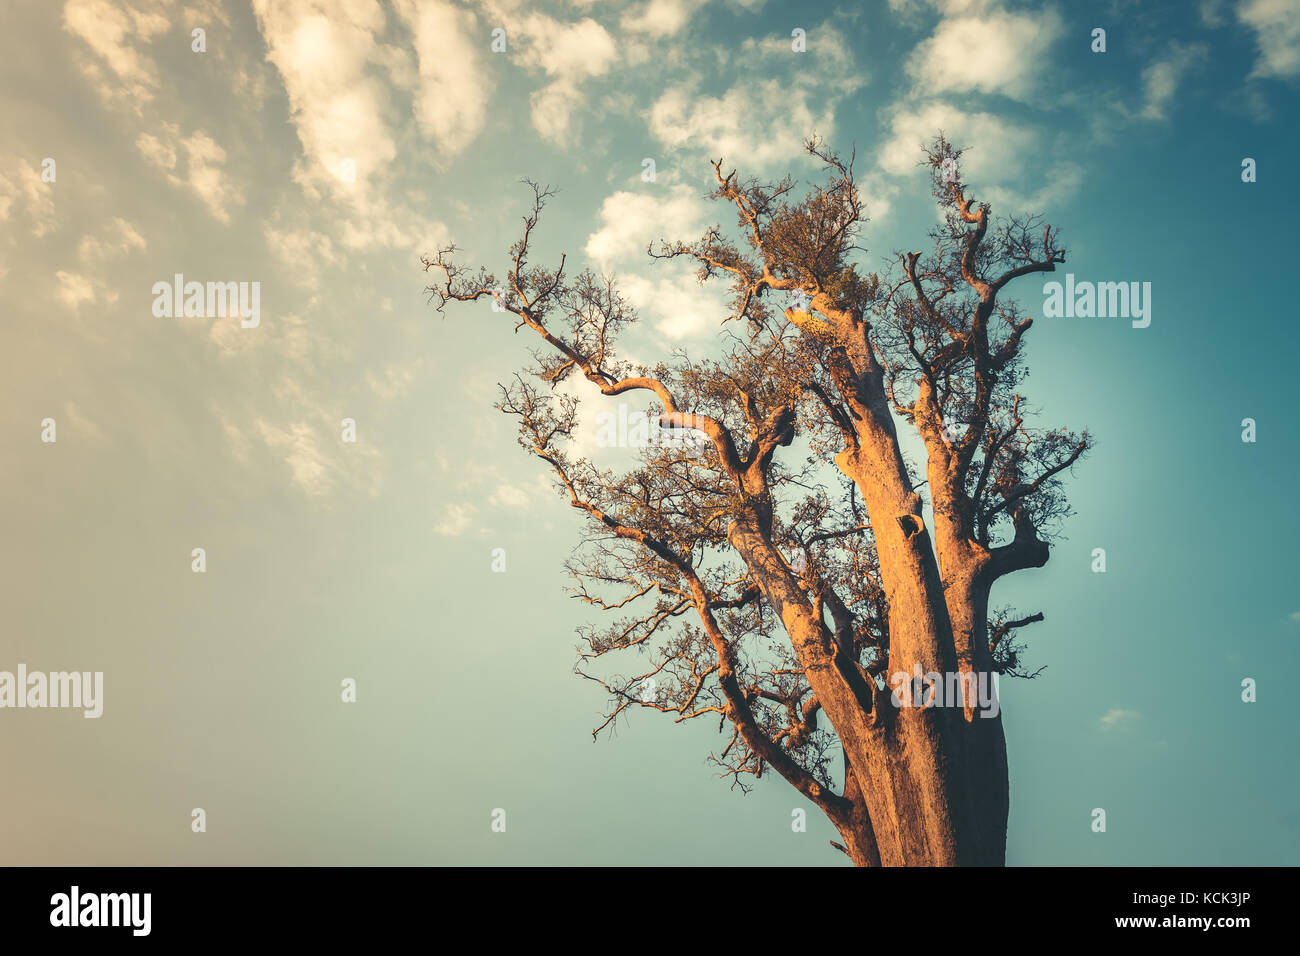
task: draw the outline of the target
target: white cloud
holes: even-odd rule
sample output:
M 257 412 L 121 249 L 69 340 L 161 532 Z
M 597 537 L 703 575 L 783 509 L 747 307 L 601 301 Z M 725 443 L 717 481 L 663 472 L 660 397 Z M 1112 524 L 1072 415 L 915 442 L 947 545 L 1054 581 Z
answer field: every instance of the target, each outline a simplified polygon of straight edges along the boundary
M 530 94 L 531 124 L 542 137 L 560 145 L 574 145 L 574 119 L 586 107 L 585 83 L 608 73 L 620 55 L 614 39 L 600 23 L 590 17 L 568 22 L 538 11 L 537 4 L 518 0 L 481 0 L 476 6 L 479 17 L 442 0 L 415 6 L 412 0 L 398 0 L 398 13 L 412 26 L 419 60 L 420 89 L 416 97 L 416 114 L 423 132 L 453 150 L 461 148 L 485 124 L 492 77 L 500 64 L 509 63 L 545 77 L 547 82 Z M 507 45 L 504 52 L 489 52 L 490 29 L 504 29 Z M 659 12 L 672 13 L 684 0 L 668 0 Z
M 42 181 L 40 172 L 24 159 L 8 156 L 0 158 L 0 221 L 8 221 L 21 209 L 31 224 L 32 235 L 40 237 L 54 229 L 54 210 L 53 191 L 50 185 Z
M 840 102 L 866 84 L 867 75 L 855 65 L 852 44 L 864 33 L 854 14 L 839 12 L 820 24 L 808 25 L 806 52 L 793 52 L 788 31 L 747 38 L 738 44 L 714 46 L 711 51 L 719 65 L 739 71 L 739 78 L 721 96 L 701 93 L 702 76 L 690 75 L 667 88 L 645 114 L 650 131 L 666 148 L 717 157 L 747 173 L 778 169 L 784 173 L 792 163 L 812 162 L 803 145 L 808 137 L 815 134 L 828 141 L 834 137 L 836 111 Z
M 255 329 L 244 329 L 238 312 L 212 318 L 207 337 L 224 358 L 255 349 L 265 355 L 273 356 L 276 361 L 283 360 L 304 365 L 323 358 L 347 358 L 346 349 L 322 331 L 320 325 L 310 325 L 299 312 L 268 314 L 264 309 L 261 324 Z M 307 413 L 319 407 L 320 402 L 307 397 L 301 387 L 296 385 L 287 393 Z M 320 303 L 316 296 L 302 304 L 309 312 Z M 278 370 L 283 373 L 284 367 L 281 363 Z
M 168 171 L 175 170 L 177 162 L 177 149 L 174 139 L 176 127 L 172 126 L 169 131 L 165 131 L 166 138 L 162 139 L 148 132 L 142 133 L 138 136 L 135 144 L 139 152 L 155 166 Z
M 120 299 L 120 292 L 113 284 L 111 270 L 104 268 L 108 263 L 132 251 L 146 249 L 146 242 L 131 222 L 115 216 L 98 235 L 85 235 L 79 242 L 76 253 L 79 267 L 86 268 L 90 275 L 62 270 L 55 272 L 59 285 L 54 297 L 75 312 L 84 303 L 114 304 Z
M 1251 78 L 1284 78 L 1300 75 L 1300 4 L 1293 0 L 1245 0 L 1236 8 L 1237 19 L 1255 33 L 1259 54 L 1251 73 Z
M 915 108 L 901 108 L 890 118 L 890 137 L 879 152 L 880 167 L 893 175 L 909 175 L 918 171 L 918 163 L 923 159 L 922 146 L 930 142 L 941 129 L 951 142 L 970 150 L 962 159 L 962 175 L 965 180 L 987 182 L 1016 177 L 1022 166 L 1022 158 L 1030 154 L 1038 138 L 1033 131 L 988 113 L 962 110 L 940 100 Z
M 600 23 L 588 18 L 569 25 L 534 12 L 523 21 L 520 61 L 529 67 L 541 69 L 552 82 L 530 95 L 533 126 L 543 138 L 562 145 L 571 145 L 570 128 L 573 114 L 585 105 L 586 96 L 582 88 L 584 82 L 606 74 L 616 60 L 617 50 L 614 40 Z
M 229 357 L 265 345 L 265 336 L 256 334 L 241 326 L 241 320 L 238 313 L 214 318 L 208 332 L 208 339 L 223 357 Z
M 1100 718 L 1101 729 L 1106 730 L 1125 727 L 1129 725 L 1140 716 L 1138 712 L 1120 708 L 1113 708 Z
M 423 358 L 417 358 L 408 363 L 389 363 L 381 373 L 377 374 L 373 371 L 367 371 L 366 376 L 367 384 L 378 397 L 385 400 L 393 400 L 405 394 L 415 382 L 423 364 Z
M 860 177 L 859 182 L 864 208 L 871 221 L 877 224 L 883 223 L 889 216 L 892 206 L 892 199 L 899 191 L 898 184 L 874 170 Z
M 1079 164 L 1069 160 L 1062 160 L 1047 165 L 1042 171 L 1039 188 L 1035 190 L 1026 190 L 1017 185 L 992 185 L 984 191 L 988 200 L 997 208 L 1009 213 L 1030 212 L 1037 213 L 1063 201 L 1077 190 L 1085 180 L 1084 168 Z
M 1140 114 L 1143 119 L 1162 120 L 1167 117 L 1167 109 L 1175 94 L 1180 81 L 1192 64 L 1206 56 L 1207 50 L 1203 45 L 1191 45 L 1175 44 L 1167 56 L 1151 64 L 1142 73 L 1144 100 Z
M 1037 131 L 988 113 L 963 110 L 941 101 L 933 101 L 919 107 L 898 109 L 890 119 L 890 135 L 878 153 L 880 169 L 887 174 L 903 177 L 921 174 L 922 144 L 928 144 L 941 129 L 954 145 L 968 149 L 961 159 L 961 174 L 978 197 L 1007 212 L 1039 211 L 1071 194 L 1084 180 L 1083 166 L 1071 159 L 1069 143 L 1058 140 L 1054 148 L 1043 142 L 1043 136 Z M 867 180 L 877 199 L 868 191 L 868 209 L 873 218 L 880 218 L 873 208 L 883 198 L 885 213 L 897 188 L 868 175 Z M 1028 183 L 1038 184 L 1036 191 Z
M 310 200 L 330 199 L 341 206 L 324 212 L 333 217 L 334 238 L 343 249 L 402 249 L 414 254 L 435 246 L 443 237 L 443 228 L 420 214 L 413 203 L 390 190 L 399 154 L 393 126 L 398 120 L 385 75 L 409 81 L 405 51 L 379 42 L 388 25 L 383 8 L 373 0 L 254 0 L 254 7 L 270 58 L 280 74 L 303 152 L 293 174 Z M 428 133 L 455 141 L 467 134 L 466 113 L 450 124 L 424 102 L 434 92 L 423 84 L 416 97 L 418 116 Z M 435 9 L 433 21 L 418 21 L 422 33 L 415 39 L 422 54 L 439 55 L 427 31 L 440 22 Z M 443 74 L 440 67 L 423 62 L 421 84 L 436 82 Z
M 998 9 L 978 15 L 961 15 L 942 20 L 931 37 L 918 45 L 905 67 L 924 93 L 960 92 L 1000 93 L 1022 100 L 1031 93 L 1049 63 L 1050 47 L 1064 34 L 1064 22 L 1057 10 L 1049 9 L 1019 15 Z
M 78 247 L 78 257 L 82 262 L 93 263 L 102 263 L 129 253 L 132 249 L 146 249 L 146 243 L 144 239 L 130 222 L 120 217 L 115 217 L 104 231 L 102 237 L 87 235 L 81 241 Z
M 458 153 L 472 141 L 484 125 L 492 85 L 491 74 L 484 68 L 485 46 L 478 31 L 478 20 L 471 12 L 443 0 L 427 0 L 417 6 L 414 0 L 398 0 L 395 9 L 413 36 L 418 62 L 418 85 L 414 100 L 415 115 L 422 133 L 435 141 L 448 156 Z
M 1222 26 L 1224 22 L 1221 12 L 1223 0 L 1200 0 L 1199 11 L 1202 23 L 1207 27 L 1214 28 Z
M 230 444 L 231 452 L 235 460 L 246 467 L 250 462 L 251 441 L 240 427 L 228 417 L 226 410 L 217 407 L 215 413 Z
M 473 504 L 456 504 L 452 503 L 445 507 L 443 519 L 433 526 L 434 533 L 446 536 L 457 536 L 463 533 L 470 525 L 477 510 Z
M 496 507 L 519 509 L 527 507 L 532 499 L 526 490 L 515 485 L 507 483 L 501 483 L 494 491 L 489 500 L 489 504 Z
M 135 142 L 137 149 L 145 159 L 163 171 L 168 181 L 175 186 L 189 186 L 218 221 L 229 225 L 231 208 L 242 204 L 243 198 L 241 192 L 226 175 L 222 167 L 226 158 L 225 150 L 202 130 L 197 130 L 182 139 L 178 125 L 163 122 L 158 128 L 160 135 L 148 132 L 140 133 Z M 178 175 L 179 158 L 182 154 L 185 158 L 185 172 Z
M 999 0 L 889 0 L 889 6 L 893 11 L 905 13 L 917 13 L 927 8 L 935 10 L 946 16 L 953 16 L 972 13 L 978 13 L 996 5 Z
M 682 30 L 694 14 L 708 0 L 647 0 L 625 11 L 620 20 L 621 29 L 629 33 L 639 34 L 658 39 L 674 35 Z
M 803 141 L 813 132 L 829 137 L 834 129 L 834 99 L 775 78 L 738 84 L 719 97 L 701 95 L 688 84 L 668 88 L 651 107 L 648 117 L 651 132 L 668 148 L 698 150 L 750 168 L 787 165 L 791 159 L 804 156 Z
M 63 28 L 85 41 L 99 58 L 99 62 L 87 62 L 81 67 L 102 97 L 108 100 L 124 99 L 133 102 L 138 112 L 140 103 L 151 100 L 158 85 L 158 71 L 156 65 L 136 44 L 149 42 L 171 28 L 171 22 L 159 12 L 145 12 L 128 3 L 117 3 L 112 0 L 68 0 L 63 9 Z M 102 68 L 106 66 L 112 77 L 106 77 Z
M 284 267 L 281 275 L 298 285 L 308 289 L 318 286 L 324 268 L 337 265 L 340 258 L 331 237 L 308 227 L 283 226 L 274 221 L 269 221 L 263 225 L 263 235 L 267 246 Z
M 702 285 L 686 265 L 678 265 L 677 274 L 669 278 L 649 278 L 639 275 L 620 275 L 618 282 L 619 290 L 640 315 L 655 321 L 655 328 L 667 341 L 664 347 L 688 339 L 716 336 L 722 322 L 730 313 L 727 297 L 730 290 L 724 280 L 713 279 Z
M 795 73 L 790 85 L 802 88 L 822 87 L 833 91 L 836 96 L 851 93 L 867 83 L 867 74 L 856 66 L 850 46 L 850 39 L 861 41 L 863 29 L 855 24 L 829 20 L 806 31 L 806 51 L 797 54 L 792 51 L 792 39 L 788 34 L 768 35 L 761 38 L 749 37 L 739 47 L 742 66 L 756 68 L 769 75 L 783 67 L 794 67 Z
M 103 442 L 106 437 L 103 428 L 83 412 L 75 402 L 68 400 L 64 405 L 64 413 L 69 423 L 78 435 L 94 442 Z
M 230 217 L 227 206 L 241 204 L 242 199 L 235 188 L 224 176 L 223 170 L 219 168 L 226 158 L 225 151 L 212 138 L 202 131 L 197 131 L 182 142 L 188 161 L 188 183 L 206 205 L 215 218 L 224 223 L 229 223 Z
M 305 422 L 295 422 L 284 429 L 259 418 L 255 423 L 260 436 L 268 447 L 284 453 L 284 461 L 289 467 L 293 482 L 308 495 L 315 497 L 327 494 L 333 488 L 336 468 L 323 453 L 316 430 Z
M 639 272 L 621 274 L 616 281 L 620 292 L 641 317 L 653 321 L 659 334 L 672 343 L 691 338 L 714 335 L 722 319 L 729 313 L 726 282 L 717 280 L 701 286 L 694 274 L 694 260 L 652 263 L 645 254 L 650 241 L 692 241 L 701 237 L 708 221 L 709 206 L 691 187 L 678 183 L 670 187 L 650 186 L 646 192 L 619 191 L 604 199 L 600 213 L 601 226 L 588 237 L 584 252 L 601 268 L 610 271 L 615 264 L 626 264 L 638 269 L 653 266 L 657 274 L 651 277 Z
M 590 235 L 585 247 L 586 254 L 602 267 L 632 258 L 644 259 L 648 244 L 659 239 L 692 241 L 702 235 L 707 219 L 707 210 L 704 202 L 691 187 L 678 183 L 666 189 L 662 186 L 648 185 L 645 192 L 619 191 L 606 198 L 600 210 L 601 225 L 598 230 Z
M 59 283 L 59 288 L 56 294 L 57 299 L 75 312 L 83 302 L 93 302 L 95 298 L 94 286 L 90 279 L 79 274 L 60 270 L 55 273 Z
M 377 40 L 386 25 L 385 13 L 376 0 L 254 0 L 253 6 L 268 49 L 268 58 L 280 72 L 290 109 L 290 114 L 304 151 L 304 161 L 295 171 L 295 176 L 310 192 L 321 191 L 345 198 L 349 193 L 364 195 L 371 178 L 383 173 L 396 157 L 397 147 L 388 122 L 394 117 L 389 90 L 372 66 L 384 65 L 389 59 Z M 354 164 L 355 182 L 348 181 L 344 172 L 348 162 Z

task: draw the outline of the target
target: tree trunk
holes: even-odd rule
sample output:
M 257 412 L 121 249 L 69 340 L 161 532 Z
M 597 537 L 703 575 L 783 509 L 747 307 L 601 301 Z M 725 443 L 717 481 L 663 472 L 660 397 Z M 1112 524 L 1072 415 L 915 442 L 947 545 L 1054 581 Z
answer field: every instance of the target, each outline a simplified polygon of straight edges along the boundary
M 896 707 L 888 690 L 878 695 L 868 733 L 868 760 L 860 765 L 860 776 L 883 865 L 1004 865 L 1009 786 L 1001 717 L 983 717 L 972 709 Z M 968 593 L 947 595 L 918 497 L 909 490 L 895 440 L 869 454 L 841 454 L 836 463 L 854 480 L 863 496 L 875 535 L 881 578 L 889 603 L 890 650 L 887 675 L 966 672 L 987 673 L 991 667 L 986 635 L 987 589 L 978 577 Z
M 838 665 L 830 634 L 818 619 L 778 551 L 752 515 L 731 522 L 728 537 L 783 623 L 816 698 L 835 730 L 860 788 L 881 865 L 955 866 L 984 860 L 972 842 L 979 834 L 968 816 L 972 802 L 964 798 L 961 752 L 960 716 L 943 709 L 896 708 L 890 703 L 891 691 L 881 691 L 860 674 L 849 673 Z M 950 631 L 946 655 L 939 653 L 941 645 L 935 640 L 935 624 L 947 625 L 947 613 L 941 596 L 931 605 L 897 603 L 891 607 L 891 635 L 912 627 L 924 640 L 901 643 L 906 659 L 923 661 L 923 671 L 941 669 L 931 665 L 952 658 Z M 929 552 L 929 540 L 923 529 L 906 551 L 917 564 Z M 929 558 L 930 572 L 923 585 L 941 595 L 932 552 Z M 908 649 L 930 639 L 923 657 Z
M 845 776 L 844 795 L 853 808 L 849 813 L 831 818 L 844 841 L 842 848 L 857 867 L 877 867 L 882 865 L 870 816 L 866 806 L 861 787 L 847 755 L 844 762 Z
M 1009 805 L 1009 773 L 1000 702 L 980 709 L 970 699 L 961 714 L 964 787 L 971 803 L 971 812 L 978 824 L 982 853 L 988 865 L 1004 865 Z M 959 669 L 965 679 L 969 673 L 972 683 L 963 686 L 986 686 L 996 700 L 992 658 L 988 645 L 987 623 L 989 586 L 982 572 L 961 574 L 947 585 L 946 597 L 952 621 Z

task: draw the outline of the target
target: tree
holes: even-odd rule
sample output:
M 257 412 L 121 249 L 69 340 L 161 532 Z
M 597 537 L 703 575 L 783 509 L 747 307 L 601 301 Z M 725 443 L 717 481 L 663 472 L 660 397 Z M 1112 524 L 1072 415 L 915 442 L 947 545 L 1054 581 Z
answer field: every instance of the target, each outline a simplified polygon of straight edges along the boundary
M 823 175 L 798 198 L 794 181 L 744 180 L 715 161 L 712 198 L 732 208 L 736 229 L 709 228 L 699 240 L 650 243 L 651 258 L 690 260 L 702 281 L 729 281 L 732 310 L 720 358 L 694 360 L 683 352 L 650 369 L 621 359 L 616 340 L 637 317 L 608 276 L 532 265 L 529 245 L 552 190 L 527 181 L 534 195 L 504 279 L 457 264 L 454 245 L 424 259 L 437 307 L 485 298 L 543 341 L 532 366 L 503 388 L 499 409 L 518 419 L 520 445 L 547 464 L 563 497 L 586 517 L 584 541 L 568 564 L 578 597 L 618 619 L 606 628 L 583 627 L 578 673 L 601 684 L 611 701 L 602 730 L 633 708 L 658 710 L 680 721 L 717 718 L 727 742 L 713 758 L 736 786 L 773 769 L 828 816 L 844 842 L 834 844 L 859 865 L 1001 865 L 1005 859 L 1009 776 L 1000 708 L 982 706 L 978 690 L 998 674 L 1022 677 L 1016 631 L 1043 615 L 989 614 L 990 589 L 1001 576 L 1046 563 L 1053 533 L 1069 510 L 1060 479 L 1091 445 L 1088 435 L 1028 426 L 1020 349 L 1033 321 L 1000 295 L 1018 277 L 1052 270 L 1066 259 L 1055 229 L 1031 217 L 993 223 L 989 203 L 976 203 L 959 175 L 960 152 L 940 134 L 923 152 L 942 217 L 929 252 L 899 253 L 880 275 L 860 269 L 863 210 L 850 156 L 846 161 L 814 137 L 805 144 Z M 602 468 L 572 451 L 579 401 L 561 382 L 586 381 L 593 395 L 643 397 L 664 427 L 700 434 L 702 445 L 664 441 L 648 444 L 626 472 Z M 630 676 L 594 673 L 605 656 L 634 657 L 634 647 L 646 663 Z M 900 444 L 899 425 L 914 429 L 924 450 L 924 481 Z

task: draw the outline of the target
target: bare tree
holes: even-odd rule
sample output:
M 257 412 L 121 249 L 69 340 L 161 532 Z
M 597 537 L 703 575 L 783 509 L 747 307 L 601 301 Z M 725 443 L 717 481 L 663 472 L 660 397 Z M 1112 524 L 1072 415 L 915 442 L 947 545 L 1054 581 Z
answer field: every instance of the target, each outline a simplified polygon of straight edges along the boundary
M 504 279 L 457 264 L 453 245 L 424 260 L 437 306 L 486 298 L 542 340 L 532 367 L 502 388 L 501 410 L 518 419 L 520 444 L 547 464 L 563 497 L 586 517 L 586 539 L 569 564 L 578 598 L 615 616 L 607 628 L 584 627 L 578 673 L 603 685 L 611 704 L 597 735 L 632 708 L 658 710 L 680 721 L 716 718 L 726 741 L 712 758 L 739 787 L 773 769 L 824 812 L 842 836 L 835 845 L 860 865 L 1002 865 L 1005 855 L 1009 777 L 1000 708 L 980 707 L 977 694 L 939 700 L 934 675 L 958 674 L 966 689 L 994 674 L 1024 676 L 1016 632 L 1043 615 L 989 614 L 989 592 L 999 577 L 1046 563 L 1052 532 L 1069 512 L 1060 477 L 1089 449 L 1089 435 L 1031 428 L 1021 394 L 1020 344 L 1033 321 L 1000 295 L 1011 281 L 1066 261 L 1055 229 L 1031 218 L 993 224 L 988 203 L 976 203 L 958 174 L 961 153 L 940 136 L 923 151 L 943 218 L 930 251 L 899 254 L 880 275 L 860 270 L 859 232 L 865 217 L 852 165 L 814 138 L 805 145 L 824 173 L 801 197 L 792 181 L 743 180 L 716 161 L 712 197 L 733 209 L 737 228 L 711 227 L 698 241 L 651 243 L 651 257 L 692 261 L 701 282 L 727 280 L 733 293 L 720 358 L 695 361 L 683 353 L 651 369 L 619 358 L 617 336 L 637 318 L 609 277 L 532 265 L 529 246 L 551 191 L 529 182 L 534 198 Z M 694 430 L 705 443 L 652 442 L 623 473 L 601 468 L 572 451 L 579 405 L 562 383 L 577 376 L 604 397 L 641 395 L 665 427 Z M 916 429 L 925 458 L 923 481 L 900 446 L 899 422 Z M 612 677 L 601 659 L 617 654 L 640 665 Z M 919 697 L 899 696 L 900 680 L 923 674 Z

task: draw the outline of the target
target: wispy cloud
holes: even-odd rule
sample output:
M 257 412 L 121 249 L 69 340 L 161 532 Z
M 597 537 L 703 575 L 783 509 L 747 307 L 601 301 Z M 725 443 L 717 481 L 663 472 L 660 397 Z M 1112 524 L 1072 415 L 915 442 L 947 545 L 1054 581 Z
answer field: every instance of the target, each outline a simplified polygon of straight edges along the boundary
M 468 529 L 473 522 L 477 509 L 474 505 L 467 502 L 449 504 L 445 506 L 442 519 L 433 526 L 433 533 L 444 536 L 458 536 Z
M 1141 716 L 1137 711 L 1119 708 L 1112 708 L 1100 718 L 1099 725 L 1102 730 L 1122 729 L 1130 726 Z
M 1237 19 L 1254 33 L 1258 49 L 1258 56 L 1250 75 L 1253 78 L 1287 78 L 1300 75 L 1300 4 L 1292 0 L 1244 0 L 1238 6 L 1236 12 Z
M 1167 119 L 1169 107 L 1184 76 L 1195 63 L 1203 61 L 1208 51 L 1204 44 L 1180 44 L 1176 43 L 1165 56 L 1148 66 L 1142 73 L 1143 105 L 1138 115 L 1145 119 L 1156 120 Z

